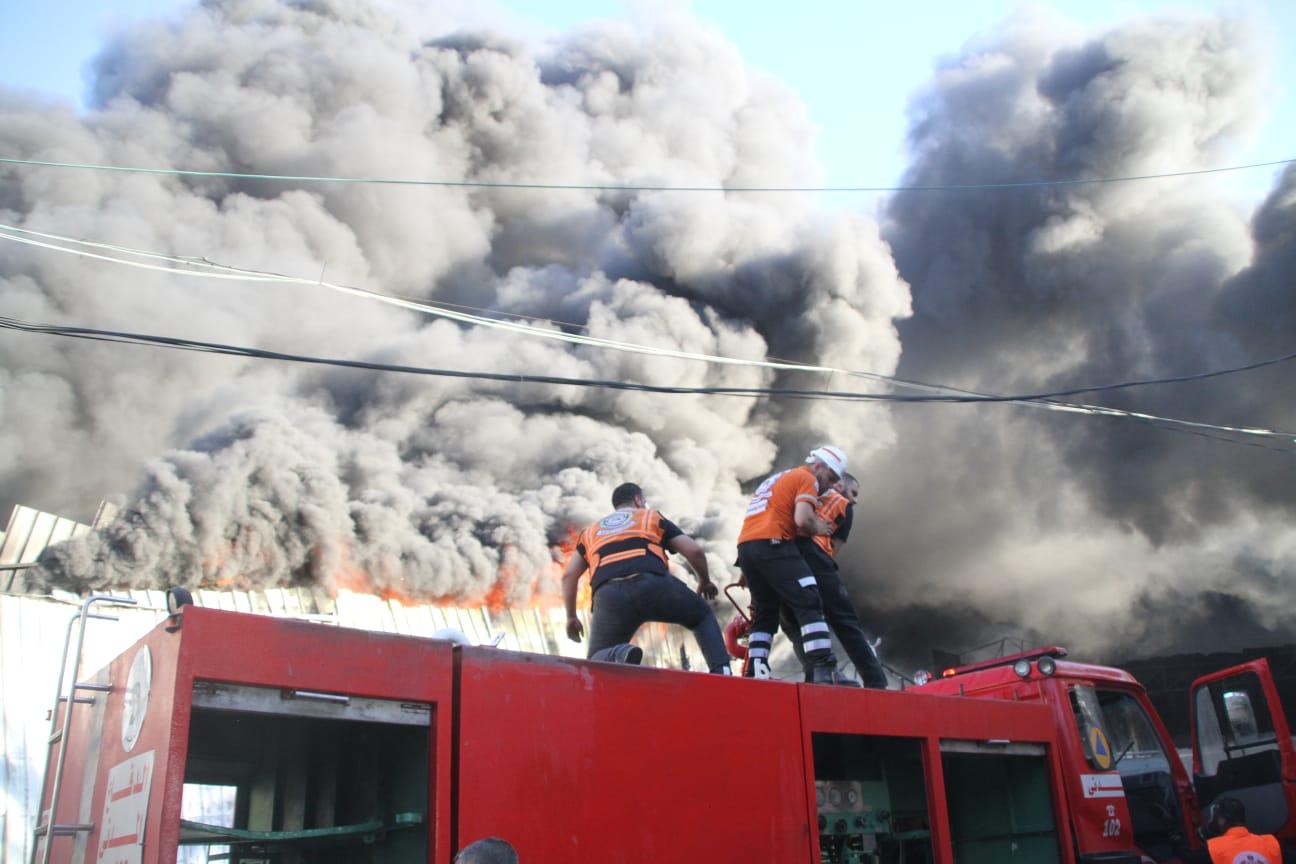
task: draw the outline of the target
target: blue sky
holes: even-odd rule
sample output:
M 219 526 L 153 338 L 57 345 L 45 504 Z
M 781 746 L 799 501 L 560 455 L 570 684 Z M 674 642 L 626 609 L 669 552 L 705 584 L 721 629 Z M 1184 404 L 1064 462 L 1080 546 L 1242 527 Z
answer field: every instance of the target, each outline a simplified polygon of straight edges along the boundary
M 735 43 L 748 62 L 782 80 L 799 93 L 818 129 L 818 153 L 825 185 L 889 185 L 898 181 L 905 165 L 906 106 L 913 92 L 927 80 L 934 65 L 1024 6 L 1010 0 L 907 0 L 903 2 L 808 0 L 795 6 L 739 0 L 697 0 L 677 3 Z M 48 0 L 42 3 L 0 0 L 0 83 L 36 91 L 79 105 L 84 94 L 86 65 L 110 32 L 140 18 L 173 15 L 195 0 Z M 1296 2 L 1273 2 L 1057 0 L 1030 7 L 1056 17 L 1059 27 L 1102 28 L 1135 16 L 1221 11 L 1254 19 L 1270 68 L 1271 112 L 1252 142 L 1240 147 L 1235 162 L 1261 162 L 1296 156 L 1296 51 L 1278 49 L 1296 43 Z M 438 19 L 498 24 L 514 34 L 536 39 L 594 19 L 632 15 L 640 4 L 602 0 L 550 0 L 546 2 L 452 0 L 434 5 Z M 1269 189 L 1276 172 L 1262 169 L 1232 175 L 1240 198 L 1254 201 Z M 868 206 L 870 199 L 854 196 L 851 203 Z

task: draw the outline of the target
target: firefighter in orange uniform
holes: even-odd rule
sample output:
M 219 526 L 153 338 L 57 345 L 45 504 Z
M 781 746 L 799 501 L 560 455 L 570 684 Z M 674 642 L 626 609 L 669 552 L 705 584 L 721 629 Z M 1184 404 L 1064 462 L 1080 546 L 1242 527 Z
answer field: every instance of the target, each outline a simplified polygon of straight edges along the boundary
M 831 535 L 835 529 L 814 513 L 821 493 L 846 473 L 847 459 L 839 448 L 827 445 L 812 450 L 804 465 L 772 475 L 757 488 L 748 505 L 738 544 L 738 564 L 751 595 L 753 612 L 748 642 L 749 672 L 756 677 L 770 677 L 769 657 L 774 631 L 779 626 L 780 606 L 786 606 L 797 622 L 802 643 L 807 680 L 819 683 L 844 683 L 837 675 L 836 664 L 815 578 L 795 542 L 798 535 Z
M 1281 864 L 1282 859 L 1279 843 L 1273 835 L 1253 835 L 1245 826 L 1246 815 L 1243 803 L 1236 798 L 1226 797 L 1217 800 L 1210 808 L 1211 816 L 1208 825 L 1220 834 L 1208 840 L 1207 844 L 1212 864 Z
M 583 530 L 563 575 L 563 591 L 568 619 L 567 634 L 574 641 L 580 641 L 584 628 L 576 613 L 576 595 L 580 577 L 587 569 L 591 572 L 592 620 L 587 656 L 593 659 L 639 662 L 643 650 L 628 644 L 640 625 L 652 621 L 684 625 L 693 632 L 711 673 L 730 674 L 729 657 L 715 614 L 703 598 L 714 599 L 719 591 L 710 579 L 705 553 L 701 546 L 658 511 L 648 508 L 640 486 L 624 482 L 612 493 L 614 512 Z M 678 552 L 689 562 L 698 579 L 697 594 L 669 572 L 667 550 Z
M 815 513 L 833 528 L 833 534 L 798 537 L 797 544 L 805 561 L 815 575 L 825 619 L 855 667 L 865 686 L 880 689 L 887 689 L 887 679 L 876 653 L 864 630 L 841 577 L 836 559 L 849 536 L 853 523 L 854 506 L 859 494 L 859 481 L 848 473 L 820 497 Z M 800 659 L 803 654 L 795 623 L 785 607 L 781 613 L 780 627 L 791 640 Z

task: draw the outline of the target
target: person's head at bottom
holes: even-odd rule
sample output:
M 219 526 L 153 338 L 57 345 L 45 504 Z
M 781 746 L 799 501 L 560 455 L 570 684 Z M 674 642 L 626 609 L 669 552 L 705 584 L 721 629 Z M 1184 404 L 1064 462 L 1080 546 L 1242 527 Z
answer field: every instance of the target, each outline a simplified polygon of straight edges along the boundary
M 489 837 L 474 842 L 463 848 L 454 859 L 454 864 L 520 864 L 516 851 L 507 841 L 496 837 Z
M 1209 823 L 1215 832 L 1221 834 L 1234 826 L 1245 826 L 1246 818 L 1245 806 L 1242 801 L 1231 797 L 1225 797 L 1217 800 L 1211 807 Z

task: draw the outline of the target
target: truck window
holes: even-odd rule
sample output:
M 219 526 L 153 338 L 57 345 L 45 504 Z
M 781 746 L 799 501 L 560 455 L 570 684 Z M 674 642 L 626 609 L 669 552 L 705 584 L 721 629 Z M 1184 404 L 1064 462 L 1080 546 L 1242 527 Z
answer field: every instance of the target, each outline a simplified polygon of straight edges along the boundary
M 1110 737 L 1105 729 L 1102 712 L 1097 694 L 1092 686 L 1084 685 L 1073 685 L 1070 689 L 1069 693 L 1080 739 L 1086 758 L 1092 768 L 1103 771 L 1112 769 L 1116 755 L 1112 752 Z
M 1208 684 L 1197 691 L 1195 698 L 1197 734 L 1202 758 L 1204 776 L 1214 777 L 1222 760 L 1278 749 L 1272 720 L 1259 676 L 1252 672 L 1244 672 Z
M 920 739 L 844 734 L 814 733 L 812 739 L 820 851 L 822 864 L 853 864 L 861 861 L 916 864 L 932 861 L 926 780 Z
M 208 785 L 185 783 L 182 790 L 181 820 L 223 827 L 234 827 L 238 787 L 234 785 Z M 205 864 L 209 861 L 224 861 L 230 858 L 230 847 L 226 845 L 180 846 L 177 855 L 177 864 Z
M 1123 775 L 1140 773 L 1148 770 L 1169 771 L 1169 763 L 1161 742 L 1143 708 L 1135 698 L 1128 693 L 1113 691 L 1102 691 L 1099 696 L 1103 719 L 1116 759 L 1116 767 Z
M 1209 687 L 1203 687 L 1195 693 L 1195 709 L 1197 742 L 1201 757 L 1203 776 L 1212 777 L 1216 775 L 1220 764 L 1226 757 L 1223 728 Z

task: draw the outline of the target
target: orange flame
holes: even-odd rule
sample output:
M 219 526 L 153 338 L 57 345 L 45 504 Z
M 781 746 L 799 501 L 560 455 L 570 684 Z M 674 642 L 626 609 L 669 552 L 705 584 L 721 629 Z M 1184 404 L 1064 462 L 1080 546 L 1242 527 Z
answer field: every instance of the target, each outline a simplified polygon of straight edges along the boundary
M 407 606 L 432 604 L 441 607 L 471 607 L 484 606 L 497 613 L 510 608 L 547 609 L 561 608 L 561 576 L 569 556 L 574 553 L 579 534 L 575 526 L 568 526 L 562 540 L 550 547 L 552 561 L 531 581 L 525 594 L 528 598 L 523 604 L 509 598 L 518 597 L 522 572 L 512 546 L 506 544 L 501 550 L 501 562 L 497 577 L 485 594 L 477 598 L 453 597 L 418 598 L 402 591 L 388 583 L 386 587 L 378 588 L 370 573 L 351 563 L 349 550 L 343 548 L 340 559 L 325 579 L 331 585 L 335 596 L 338 591 L 372 595 Z M 578 595 L 578 604 L 589 605 L 589 587 L 586 581 Z

